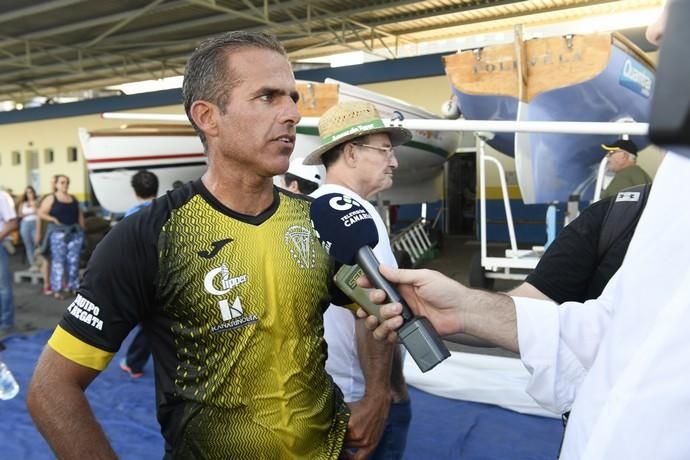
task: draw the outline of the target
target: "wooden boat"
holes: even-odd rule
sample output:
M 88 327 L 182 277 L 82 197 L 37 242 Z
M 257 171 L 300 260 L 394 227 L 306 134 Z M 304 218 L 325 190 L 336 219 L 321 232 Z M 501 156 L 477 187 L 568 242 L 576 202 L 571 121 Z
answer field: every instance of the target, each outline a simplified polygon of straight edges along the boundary
M 176 180 L 184 182 L 200 177 L 206 169 L 206 160 L 201 143 L 189 124 L 157 124 L 151 125 L 127 125 L 120 128 L 88 131 L 81 128 L 79 132 L 94 193 L 103 207 L 112 212 L 124 212 L 136 202 L 129 183 L 132 175 L 138 170 L 147 168 L 159 176 L 161 194 L 171 188 Z M 382 200 L 389 204 L 404 204 L 437 201 L 442 197 L 442 178 L 443 164 L 450 153 L 456 150 L 461 134 L 420 130 L 413 132 L 413 138 L 408 144 L 395 148 L 400 167 L 395 172 L 395 186 L 381 195 Z M 337 102 L 352 100 L 365 100 L 374 102 L 384 118 L 396 117 L 433 119 L 438 117 L 419 108 L 380 94 L 333 80 L 328 80 L 324 83 L 298 82 L 300 95 L 299 110 L 303 117 L 318 117 Z M 303 158 L 319 146 L 318 130 L 314 127 L 298 126 L 296 146 L 292 158 Z
M 443 59 L 460 110 L 466 119 L 476 120 L 573 121 L 609 122 L 627 120 L 639 122 L 648 122 L 651 96 L 654 86 L 654 66 L 644 54 L 620 34 L 569 35 L 534 39 L 523 41 L 517 33 L 515 42 L 459 52 Z M 567 201 L 570 195 L 579 194 L 584 201 L 592 198 L 597 166 L 605 155 L 599 145 L 615 140 L 608 136 L 519 133 L 515 134 L 499 133 L 488 143 L 495 149 L 515 158 L 516 172 L 523 200 L 527 204 Z M 632 138 L 641 149 L 650 142 L 645 138 Z

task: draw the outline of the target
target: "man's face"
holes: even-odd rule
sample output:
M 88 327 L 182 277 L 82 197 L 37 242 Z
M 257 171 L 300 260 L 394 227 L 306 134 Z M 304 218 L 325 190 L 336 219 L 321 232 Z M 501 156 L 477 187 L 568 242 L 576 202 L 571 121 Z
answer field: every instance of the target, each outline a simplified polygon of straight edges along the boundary
M 298 95 L 292 70 L 286 58 L 282 55 L 271 50 L 256 48 L 246 48 L 230 53 L 226 65 L 233 69 L 232 73 L 239 81 L 230 92 L 224 114 L 219 114 L 218 139 L 212 139 L 214 152 L 242 164 L 261 176 L 268 177 L 283 173 L 288 169 L 290 156 L 295 146 L 296 126 L 300 119 L 296 103 Z
M 618 149 L 607 154 L 608 161 L 607 166 L 608 170 L 615 173 L 620 171 L 630 165 L 629 153 L 623 150 Z
M 351 142 L 356 150 L 358 170 L 359 178 L 369 192 L 367 197 L 391 187 L 393 183 L 393 171 L 397 168 L 398 163 L 393 151 L 389 135 L 384 133 L 370 135 Z

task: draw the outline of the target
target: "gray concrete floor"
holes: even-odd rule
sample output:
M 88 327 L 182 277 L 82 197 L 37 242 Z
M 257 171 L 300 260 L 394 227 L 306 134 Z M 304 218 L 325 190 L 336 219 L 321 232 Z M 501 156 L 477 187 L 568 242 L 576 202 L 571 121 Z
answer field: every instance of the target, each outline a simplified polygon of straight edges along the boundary
M 62 300 L 57 300 L 50 296 L 42 295 L 42 283 L 34 284 L 27 282 L 13 284 L 15 308 L 15 328 L 20 332 L 29 332 L 37 330 L 54 328 L 60 319 L 70 299 Z M 18 247 L 15 254 L 10 259 L 10 269 L 13 273 L 17 271 L 26 270 L 28 267 L 21 247 Z
M 18 332 L 29 332 L 45 329 L 53 329 L 61 318 L 64 311 L 71 299 L 57 300 L 50 296 L 42 295 L 42 284 L 32 284 L 28 282 L 14 283 L 15 315 L 15 326 Z M 470 262 L 474 254 L 480 251 L 479 243 L 467 237 L 445 236 L 438 256 L 424 265 L 424 267 L 437 270 L 464 284 L 468 283 L 470 267 Z M 514 354 L 495 348 L 482 349 L 460 345 L 448 342 L 448 346 L 450 350 L 478 353 L 494 354 L 504 356 L 514 356 Z M 13 272 L 26 269 L 27 265 L 21 248 L 17 248 L 15 255 L 11 256 L 10 267 Z M 500 281 L 494 286 L 498 290 L 507 290 L 516 283 Z M 505 247 L 501 245 L 491 245 L 489 250 L 493 253 L 500 253 Z
M 470 267 L 472 259 L 481 252 L 479 242 L 468 237 L 446 235 L 443 239 L 438 257 L 435 258 L 423 265 L 423 268 L 434 269 L 467 286 L 469 282 Z M 514 357 L 518 355 L 498 348 L 479 348 L 462 345 L 446 341 L 449 350 L 456 351 Z M 498 291 L 506 291 L 517 285 L 519 282 L 500 280 L 495 280 L 494 289 Z M 503 254 L 507 246 L 502 244 L 489 244 L 488 254 L 499 256 Z

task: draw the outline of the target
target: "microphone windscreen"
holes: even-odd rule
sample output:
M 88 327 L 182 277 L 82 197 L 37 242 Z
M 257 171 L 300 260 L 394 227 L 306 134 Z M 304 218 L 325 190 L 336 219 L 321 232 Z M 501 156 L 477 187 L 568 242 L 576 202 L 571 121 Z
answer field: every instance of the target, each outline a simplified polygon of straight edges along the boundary
M 328 194 L 317 198 L 311 205 L 310 216 L 315 233 L 321 244 L 330 256 L 339 262 L 350 265 L 354 264 L 356 255 L 359 249 L 365 246 L 374 247 L 378 244 L 378 233 L 373 218 L 359 202 L 349 196 L 341 194 Z

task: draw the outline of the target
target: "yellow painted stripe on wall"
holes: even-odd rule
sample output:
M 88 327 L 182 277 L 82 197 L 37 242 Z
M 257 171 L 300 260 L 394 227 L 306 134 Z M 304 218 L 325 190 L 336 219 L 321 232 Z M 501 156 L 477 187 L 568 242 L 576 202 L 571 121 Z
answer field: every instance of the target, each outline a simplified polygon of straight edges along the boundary
M 495 186 L 493 187 L 487 187 L 486 194 L 487 199 L 503 199 L 502 190 L 500 186 Z M 510 199 L 522 199 L 520 191 L 518 186 L 508 186 L 508 193 Z M 477 198 L 479 198 L 479 193 L 477 193 Z

